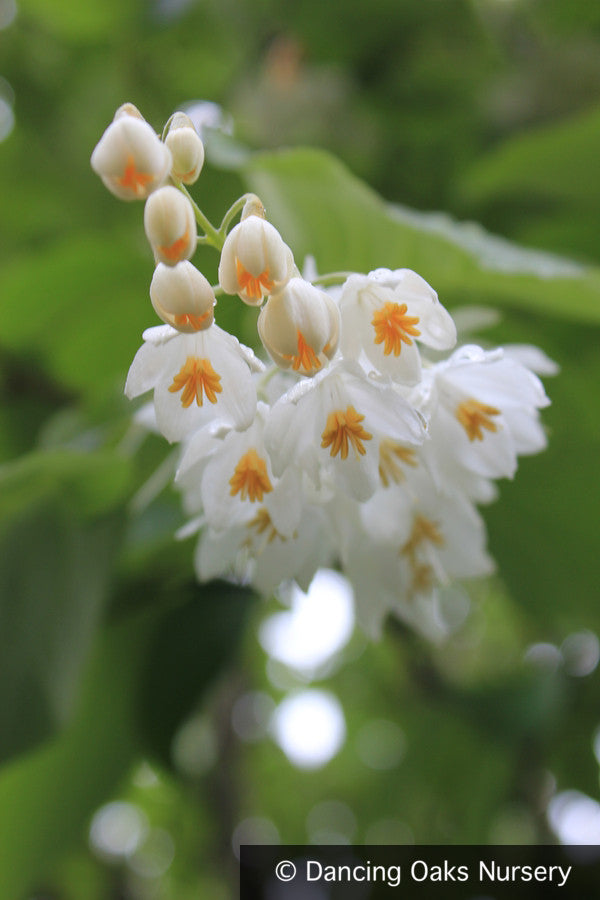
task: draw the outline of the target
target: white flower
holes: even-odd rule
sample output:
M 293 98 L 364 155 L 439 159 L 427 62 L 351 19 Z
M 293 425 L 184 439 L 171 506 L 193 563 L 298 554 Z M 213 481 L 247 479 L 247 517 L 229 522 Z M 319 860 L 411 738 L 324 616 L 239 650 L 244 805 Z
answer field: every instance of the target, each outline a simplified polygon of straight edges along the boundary
M 180 440 L 195 430 L 215 421 L 225 427 L 244 429 L 252 423 L 256 408 L 256 393 L 251 371 L 260 371 L 263 367 L 251 351 L 214 323 L 207 329 L 188 334 L 181 333 L 167 325 L 147 329 L 143 336 L 145 342 L 136 355 L 129 372 L 125 388 L 126 394 L 130 399 L 153 389 L 157 424 L 164 436 L 170 441 Z
M 261 305 L 264 297 L 283 287 L 294 273 L 295 267 L 292 251 L 284 242 L 276 228 L 265 220 L 261 215 L 251 213 L 242 218 L 241 222 L 232 229 L 226 239 L 222 250 L 219 268 L 219 282 L 223 290 L 229 294 L 238 294 L 243 301 L 250 305 Z
M 340 318 L 336 304 L 328 295 L 300 277 L 293 277 L 279 292 L 271 294 L 259 316 L 257 327 L 263 344 L 276 364 L 283 368 L 290 368 L 302 375 L 315 375 L 333 356 L 337 348 L 340 326 Z
M 197 506 L 194 511 L 188 498 L 185 503 L 188 512 L 203 511 L 207 523 L 217 532 L 253 517 L 261 506 L 266 509 L 278 533 L 287 537 L 291 536 L 300 519 L 302 504 L 298 502 L 298 496 L 302 491 L 300 472 L 293 467 L 288 468 L 280 480 L 274 476 L 268 454 L 264 444 L 263 431 L 268 408 L 264 403 L 259 403 L 254 421 L 246 431 L 230 431 L 220 441 L 208 436 L 192 438 L 183 456 L 176 480 L 195 498 Z
M 430 602 L 423 603 L 423 598 L 432 598 L 439 587 L 447 587 L 453 579 L 480 577 L 492 573 L 494 565 L 485 548 L 486 536 L 484 523 L 473 505 L 465 497 L 445 495 L 436 489 L 427 472 L 423 469 L 410 480 L 376 492 L 360 509 L 358 516 L 347 518 L 351 524 L 343 548 L 343 563 L 356 588 L 359 621 L 368 633 L 375 635 L 380 632 L 383 618 L 390 611 L 419 628 L 423 626 L 423 611 L 431 608 Z
M 352 275 L 345 282 L 340 300 L 342 323 L 341 350 L 345 358 L 360 359 L 363 353 L 377 371 L 405 384 L 415 384 L 420 380 L 421 362 L 416 340 L 438 351 L 451 348 L 456 343 L 456 330 L 451 316 L 439 302 L 436 293 L 418 274 L 406 269 L 393 272 L 381 269 L 367 275 Z
M 144 226 L 147 237 L 152 247 L 156 261 L 172 266 L 191 257 L 195 252 L 197 244 L 197 231 L 194 210 L 188 198 L 176 188 L 172 186 L 165 186 L 154 192 L 146 202 L 144 212 Z
M 337 362 L 310 381 L 304 381 L 290 390 L 273 407 L 266 427 L 265 438 L 275 473 L 280 475 L 291 461 L 306 471 L 315 485 L 321 484 L 324 472 L 340 490 L 360 500 L 368 499 L 379 484 L 379 450 L 382 439 L 389 439 L 409 445 L 418 445 L 424 440 L 425 432 L 422 416 L 390 386 L 383 385 L 367 378 L 357 364 Z
M 182 497 L 183 508 L 191 516 L 203 515 L 202 476 L 206 466 L 212 457 L 223 445 L 223 438 L 230 430 L 228 426 L 223 426 L 216 422 L 198 429 L 185 439 L 182 445 L 181 455 L 176 473 L 175 480 Z
M 92 153 L 91 162 L 92 168 L 101 178 L 106 187 L 119 198 L 125 200 L 145 199 L 164 182 L 169 173 L 172 159 L 169 149 L 164 145 L 151 127 L 129 103 L 118 110 L 114 120 L 105 131 Z
M 207 279 L 188 261 L 183 261 L 174 266 L 169 266 L 159 263 L 155 269 L 150 288 L 150 295 L 153 307 L 161 319 L 179 331 L 189 333 L 208 328 L 214 321 L 213 307 L 216 301 L 213 289 Z
M 434 366 L 426 373 L 428 398 L 425 402 L 425 409 L 430 418 L 429 426 L 430 440 L 424 450 L 440 484 L 447 490 L 459 483 L 466 487 L 465 474 L 471 474 L 480 479 L 512 477 L 517 468 L 517 455 L 537 453 L 546 446 L 546 436 L 537 411 L 548 405 L 549 401 L 538 378 L 515 359 L 505 355 L 501 349 L 487 352 L 474 345 L 468 345 L 456 351 L 449 359 Z
M 165 143 L 172 155 L 172 164 L 171 171 L 173 176 L 185 184 L 193 184 L 198 178 L 204 164 L 204 145 L 191 120 L 187 115 L 181 112 L 176 112 L 172 118 L 168 133 L 165 139 Z
M 225 575 L 232 575 L 240 580 L 253 585 L 257 591 L 266 596 L 272 594 L 283 581 L 294 579 L 306 591 L 317 570 L 333 563 L 335 554 L 325 513 L 320 507 L 302 504 L 298 524 L 292 533 L 287 536 L 278 531 L 265 505 L 259 505 L 249 511 L 244 522 L 240 522 L 222 531 L 216 531 L 207 527 L 202 530 L 195 555 L 195 568 L 200 582 Z M 303 502 L 300 494 L 296 502 Z

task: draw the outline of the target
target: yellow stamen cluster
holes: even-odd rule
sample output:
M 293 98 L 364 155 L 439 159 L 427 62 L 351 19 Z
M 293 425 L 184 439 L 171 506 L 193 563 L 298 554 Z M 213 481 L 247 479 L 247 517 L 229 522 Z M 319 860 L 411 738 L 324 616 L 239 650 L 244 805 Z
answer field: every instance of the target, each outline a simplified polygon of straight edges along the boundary
M 271 280 L 268 268 L 257 275 L 254 275 L 246 269 L 237 257 L 235 261 L 236 267 L 236 272 L 240 290 L 244 292 L 247 297 L 253 301 L 260 302 L 265 294 L 269 294 L 273 289 L 275 283 Z
M 421 515 L 416 515 L 413 523 L 413 527 L 409 539 L 402 547 L 400 551 L 401 554 L 409 557 L 413 562 L 417 552 L 423 544 L 428 542 L 440 547 L 445 543 L 444 538 L 440 531 L 439 526 L 436 522 Z
M 222 393 L 221 378 L 214 370 L 209 359 L 200 359 L 196 357 L 189 356 L 180 371 L 174 378 L 172 383 L 168 389 L 171 393 L 182 391 L 181 404 L 184 408 L 189 408 L 195 400 L 199 407 L 203 406 L 204 393 L 211 404 L 217 403 L 217 394 Z
M 419 552 L 428 543 L 438 547 L 444 546 L 445 541 L 438 524 L 434 521 L 422 515 L 417 514 L 414 519 L 411 533 L 409 539 L 400 549 L 400 555 L 407 557 L 412 577 L 411 588 L 413 592 L 421 592 L 430 590 L 434 580 L 434 571 L 432 565 L 418 556 Z
M 383 486 L 387 488 L 392 482 L 396 483 L 400 483 L 405 480 L 405 474 L 399 463 L 412 467 L 418 467 L 415 450 L 390 439 L 384 439 L 380 442 L 379 453 L 379 475 Z
M 148 188 L 154 180 L 154 175 L 150 173 L 139 172 L 136 167 L 133 155 L 129 154 L 125 165 L 124 174 L 116 179 L 117 182 L 122 188 L 131 190 L 137 197 L 142 198 L 146 197 L 148 192 Z
M 500 410 L 492 406 L 482 403 L 475 399 L 471 398 L 460 403 L 456 410 L 456 418 L 466 431 L 470 441 L 478 440 L 482 441 L 484 437 L 483 429 L 493 432 L 497 432 L 497 424 L 493 422 L 490 417 L 500 415 Z
M 186 250 L 190 241 L 190 231 L 189 228 L 185 230 L 184 234 L 169 245 L 161 245 L 156 248 L 160 253 L 162 258 L 164 258 L 170 262 L 177 263 L 185 256 Z
M 361 424 L 365 417 L 357 412 L 353 406 L 348 406 L 345 411 L 341 410 L 334 411 L 328 415 L 326 426 L 322 434 L 321 447 L 325 449 L 331 447 L 330 456 L 334 457 L 339 453 L 342 461 L 348 457 L 349 447 L 352 446 L 356 456 L 365 454 L 366 452 L 363 442 L 372 439 L 372 434 L 365 431 Z
M 285 537 L 279 533 L 273 524 L 269 512 L 265 507 L 261 507 L 256 514 L 247 524 L 247 528 L 254 531 L 256 536 L 264 536 L 266 540 L 265 546 L 271 543 L 276 539 L 286 541 Z M 253 536 L 249 536 L 246 544 L 251 545 Z
M 306 341 L 301 331 L 299 329 L 297 333 L 298 351 L 296 356 L 286 358 L 291 358 L 293 371 L 297 371 L 301 370 L 306 372 L 319 370 L 322 364 L 314 350 Z
M 246 500 L 262 502 L 264 493 L 272 492 L 272 485 L 268 475 L 266 461 L 259 456 L 255 448 L 250 448 L 240 459 L 235 469 L 234 474 L 229 481 L 230 487 L 230 495 L 234 496 L 239 493 L 241 500 Z
M 173 322 L 175 326 L 184 327 L 188 327 L 194 331 L 203 330 L 209 318 L 213 316 L 212 309 L 201 315 L 195 315 L 191 313 L 187 313 L 177 314 L 173 316 Z
M 413 345 L 411 338 L 420 336 L 420 331 L 415 327 L 419 321 L 419 317 L 405 315 L 407 311 L 407 305 L 393 302 L 386 302 L 381 309 L 377 310 L 373 316 L 372 323 L 375 330 L 375 344 L 384 344 L 384 354 L 388 357 L 392 352 L 395 357 L 400 355 L 403 343 Z

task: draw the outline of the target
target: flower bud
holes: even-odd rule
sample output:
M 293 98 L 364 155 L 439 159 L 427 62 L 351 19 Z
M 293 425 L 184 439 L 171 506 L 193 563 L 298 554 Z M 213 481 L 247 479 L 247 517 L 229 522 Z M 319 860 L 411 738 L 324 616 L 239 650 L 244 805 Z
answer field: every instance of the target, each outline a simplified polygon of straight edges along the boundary
M 239 295 L 242 300 L 249 305 L 260 306 L 265 296 L 279 290 L 289 281 L 295 270 L 292 251 L 284 242 L 276 228 L 259 215 L 250 214 L 234 227 L 227 237 L 223 247 L 219 268 L 219 283 L 226 293 Z
M 150 295 L 153 307 L 162 320 L 181 332 L 190 333 L 208 328 L 214 321 L 213 307 L 216 301 L 213 289 L 207 279 L 188 261 L 184 261 L 174 266 L 169 266 L 159 263 L 155 270 L 150 287 Z
M 92 168 L 101 178 L 106 187 L 119 198 L 125 200 L 145 199 L 167 179 L 171 166 L 171 153 L 151 127 L 131 104 L 126 104 L 118 109 L 115 118 L 105 131 L 92 153 L 91 162 Z
M 143 116 L 136 106 L 130 102 L 126 102 L 119 107 L 114 114 L 113 121 L 115 121 L 119 118 L 126 115 L 135 117 L 143 121 L 145 121 Z
M 164 142 L 171 152 L 173 161 L 171 171 L 172 175 L 185 184 L 193 184 L 197 179 L 204 164 L 204 145 L 188 116 L 178 111 L 172 118 L 168 133 Z
M 189 259 L 195 251 L 197 244 L 197 232 L 194 211 L 189 199 L 173 186 L 165 186 L 153 193 L 146 202 L 144 213 L 144 225 L 147 237 L 153 249 L 157 262 L 162 262 L 169 266 L 173 266 L 185 259 Z
M 302 375 L 315 375 L 336 352 L 339 336 L 339 313 L 335 303 L 328 294 L 299 277 L 291 279 L 283 289 L 269 298 L 260 313 L 257 326 L 263 344 L 276 364 L 282 368 L 291 368 Z

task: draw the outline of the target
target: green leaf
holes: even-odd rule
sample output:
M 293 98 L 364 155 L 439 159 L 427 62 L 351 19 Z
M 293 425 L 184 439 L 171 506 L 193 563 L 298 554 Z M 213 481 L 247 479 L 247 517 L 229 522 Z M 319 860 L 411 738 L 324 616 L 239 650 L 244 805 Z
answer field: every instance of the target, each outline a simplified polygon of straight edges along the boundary
M 122 529 L 122 516 L 115 513 L 128 482 L 123 462 L 107 454 L 91 455 L 58 452 L 49 454 L 33 454 L 0 469 L 0 490 L 4 499 L 0 527 L 0 629 L 3 649 L 0 658 L 0 759 L 25 750 L 65 724 L 77 698 L 78 682 L 108 595 Z
M 34 501 L 43 496 L 59 496 L 81 515 L 98 516 L 110 511 L 127 496 L 132 473 L 130 460 L 110 451 L 85 452 L 63 449 L 41 452 L 32 452 L 0 467 L 0 490 L 4 499 L 0 522 L 15 511 L 20 510 L 30 499 Z
M 96 806 L 103 801 L 129 767 L 138 747 L 132 724 L 134 719 L 133 700 L 140 662 L 153 619 L 137 616 L 107 630 L 97 643 L 91 662 L 86 671 L 76 715 L 59 738 L 0 770 L 0 897 L 13 898 L 26 896 L 49 871 L 58 857 L 80 836 L 86 820 Z
M 229 661 L 245 624 L 252 595 L 252 591 L 222 582 L 213 582 L 206 585 L 189 584 L 180 589 L 178 605 L 168 611 L 162 618 L 146 659 L 141 688 L 140 706 L 142 730 L 152 751 L 169 765 L 172 739 L 177 729 L 191 712 L 214 677 Z
M 532 245 L 572 253 L 578 257 L 598 260 L 597 225 L 597 212 L 600 199 L 600 178 L 597 161 L 600 151 L 600 108 L 596 107 L 555 123 L 542 126 L 512 137 L 483 157 L 470 168 L 457 188 L 458 196 L 473 216 L 495 223 L 496 227 Z
M 116 30 L 125 28 L 126 24 L 123 18 L 123 11 L 128 8 L 116 0 L 106 0 L 102 3 L 87 3 L 73 4 L 65 0 L 23 0 L 20 9 L 21 15 L 34 16 L 39 22 L 43 22 L 54 34 L 68 40 L 83 41 L 111 37 Z
M 600 198 L 600 179 L 597 162 L 600 152 L 600 108 L 593 108 L 559 122 L 537 128 L 511 138 L 472 166 L 462 185 L 462 192 L 466 200 L 474 203 L 489 202 L 489 199 L 509 196 L 520 201 L 520 209 L 541 201 L 566 203 L 596 209 Z
M 0 333 L 3 345 L 45 366 L 53 378 L 70 389 L 98 392 L 118 378 L 122 379 L 141 340 L 141 331 L 158 322 L 149 304 L 148 293 L 152 264 L 136 247 L 134 234 L 123 232 L 121 242 L 115 233 L 105 236 L 85 234 L 59 241 L 37 253 L 34 266 L 26 253 L 5 266 L 0 276 L 0 289 L 3 299 L 0 315 Z
M 600 364 L 597 351 L 600 329 L 565 328 L 557 323 L 547 322 L 538 331 L 539 343 L 561 366 L 561 373 L 546 385 L 553 404 L 542 413 L 549 437 L 547 450 L 531 459 L 521 459 L 514 481 L 501 481 L 499 501 L 485 509 L 491 549 L 499 564 L 499 571 L 513 594 L 535 622 L 539 638 L 562 640 L 568 631 L 590 626 L 600 631 L 600 610 L 597 599 L 600 576 L 597 547 L 597 498 L 595 489 L 600 451 L 597 387 L 600 380 Z M 517 339 L 523 339 L 531 323 L 514 320 L 511 334 Z
M 357 179 L 339 162 L 325 153 L 311 150 L 291 150 L 278 153 L 255 155 L 243 169 L 249 188 L 261 197 L 269 216 L 293 249 L 301 266 L 305 255 L 314 255 L 320 272 L 342 270 L 367 271 L 379 266 L 413 268 L 433 285 L 446 305 L 473 302 L 514 307 L 578 321 L 600 322 L 600 269 L 580 266 L 546 255 L 529 254 L 503 242 L 501 246 L 479 229 L 468 226 L 455 226 L 450 219 L 436 220 L 391 207 Z

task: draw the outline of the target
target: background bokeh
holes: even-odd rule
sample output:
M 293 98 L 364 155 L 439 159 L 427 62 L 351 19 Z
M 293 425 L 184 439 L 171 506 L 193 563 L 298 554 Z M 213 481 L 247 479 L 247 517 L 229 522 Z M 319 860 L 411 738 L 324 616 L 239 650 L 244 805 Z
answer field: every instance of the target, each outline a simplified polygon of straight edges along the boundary
M 597 508 L 600 281 L 600 7 L 586 0 L 349 0 L 343 3 L 222 0 L 111 0 L 77 4 L 61 0 L 0 0 L 0 898 L 8 900 L 185 900 L 236 896 L 236 847 L 241 842 L 600 842 L 600 709 Z M 465 613 L 447 642 L 434 646 L 394 622 L 375 645 L 354 629 L 350 585 L 336 572 L 322 572 L 309 591 L 261 599 L 225 583 L 197 586 L 192 569 L 193 540 L 172 540 L 184 518 L 171 482 L 174 462 L 166 443 L 135 428 L 121 387 L 144 328 L 156 323 L 147 297 L 153 258 L 143 235 L 141 205 L 119 203 L 91 172 L 88 157 L 117 107 L 129 99 L 158 131 L 176 108 L 212 101 L 218 129 L 206 133 L 207 165 L 192 193 L 213 222 L 246 190 L 257 191 L 298 259 L 313 253 L 320 271 L 408 266 L 421 272 L 450 309 L 497 309 L 480 340 L 535 343 L 559 364 L 561 374 L 545 383 L 554 404 L 544 413 L 551 443 L 543 456 L 526 460 L 485 515 L 499 577 L 457 589 L 452 605 Z M 255 345 L 255 312 L 221 300 L 218 322 Z M 217 259 L 203 248 L 195 261 L 214 281 Z

